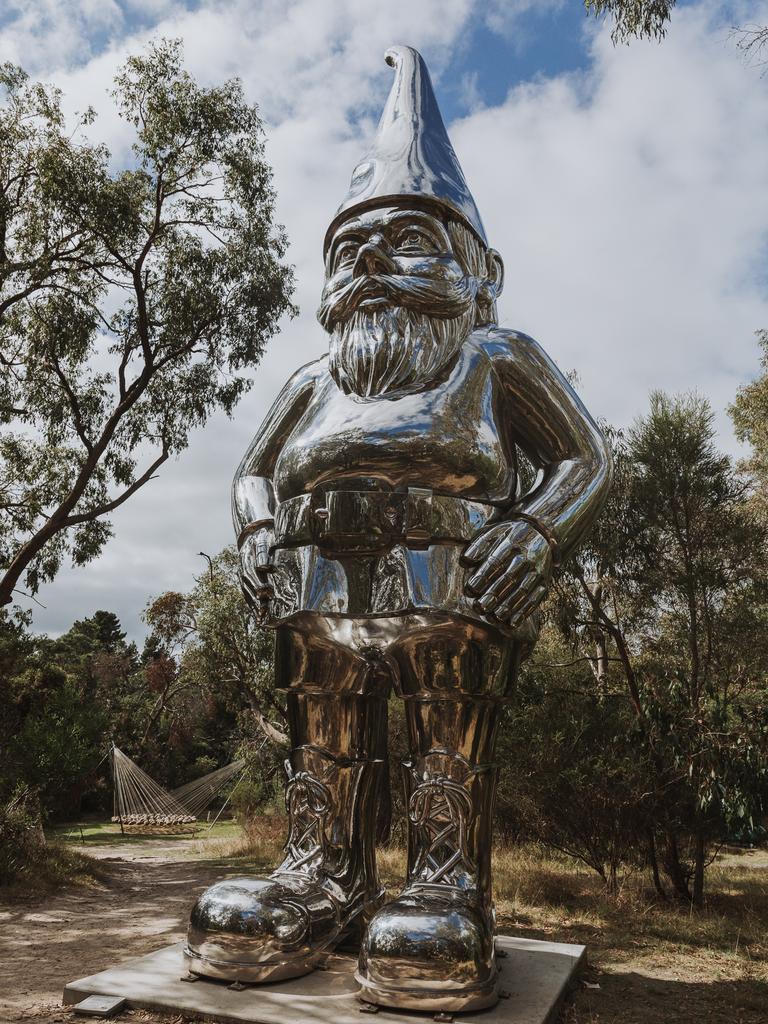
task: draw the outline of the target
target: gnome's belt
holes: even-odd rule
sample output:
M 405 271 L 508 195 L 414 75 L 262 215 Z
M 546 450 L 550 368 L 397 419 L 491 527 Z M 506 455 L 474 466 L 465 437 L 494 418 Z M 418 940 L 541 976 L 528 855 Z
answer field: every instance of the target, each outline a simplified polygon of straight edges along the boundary
M 336 553 L 376 553 L 398 542 L 414 548 L 425 548 L 434 543 L 449 541 L 468 542 L 498 511 L 493 505 L 450 496 L 438 495 L 427 489 L 410 488 L 405 492 L 354 491 L 328 491 L 299 496 L 279 503 L 275 516 L 275 545 L 279 547 L 311 544 Z

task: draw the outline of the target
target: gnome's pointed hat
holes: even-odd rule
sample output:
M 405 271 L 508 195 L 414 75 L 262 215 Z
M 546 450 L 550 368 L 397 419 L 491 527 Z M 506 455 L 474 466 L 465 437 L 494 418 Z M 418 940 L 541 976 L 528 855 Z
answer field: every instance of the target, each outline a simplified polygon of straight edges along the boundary
M 332 221 L 325 238 L 326 249 L 339 223 L 354 209 L 375 206 L 389 199 L 395 200 L 407 196 L 425 203 L 439 203 L 459 218 L 487 245 L 483 224 L 446 131 L 426 66 L 420 54 L 409 46 L 394 46 L 385 53 L 385 61 L 395 69 L 395 78 L 371 148 L 353 172 L 349 190 Z

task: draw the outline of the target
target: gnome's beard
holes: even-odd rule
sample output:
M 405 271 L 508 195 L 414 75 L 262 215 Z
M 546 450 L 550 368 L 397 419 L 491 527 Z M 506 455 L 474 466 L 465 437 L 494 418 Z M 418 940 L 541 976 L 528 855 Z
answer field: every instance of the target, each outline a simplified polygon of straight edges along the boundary
M 437 379 L 441 370 L 451 361 L 473 327 L 475 318 L 475 291 L 473 279 L 465 279 L 449 291 L 443 283 L 435 287 L 433 283 L 404 278 L 387 278 L 385 290 L 381 278 L 363 278 L 354 282 L 339 294 L 324 297 L 319 317 L 325 327 L 332 321 L 329 355 L 329 372 L 343 392 L 368 397 L 416 391 L 426 387 Z M 391 297 L 405 300 L 404 304 L 358 306 L 365 298 L 380 296 L 384 289 Z M 438 308 L 443 315 L 435 315 Z
M 436 318 L 401 307 L 382 307 L 369 310 L 363 309 L 355 311 L 348 320 L 334 328 L 330 341 L 329 371 L 339 387 L 345 392 L 367 397 L 420 390 L 436 380 L 441 369 L 452 359 L 471 329 L 474 316 L 473 310 L 448 320 Z

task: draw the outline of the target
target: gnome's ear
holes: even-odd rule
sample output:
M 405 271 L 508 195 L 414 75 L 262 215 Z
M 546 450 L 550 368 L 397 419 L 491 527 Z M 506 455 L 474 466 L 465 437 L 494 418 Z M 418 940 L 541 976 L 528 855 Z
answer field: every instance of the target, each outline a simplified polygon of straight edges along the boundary
M 489 248 L 486 252 L 486 266 L 487 268 L 486 281 L 488 285 L 493 291 L 496 298 L 502 293 L 504 281 L 504 267 L 502 259 L 500 255 L 496 250 Z
M 498 252 L 489 248 L 485 253 L 486 267 L 486 274 L 479 288 L 477 298 L 477 307 L 478 311 L 476 327 L 497 323 L 496 300 L 503 290 L 504 274 L 504 268 L 502 259 Z

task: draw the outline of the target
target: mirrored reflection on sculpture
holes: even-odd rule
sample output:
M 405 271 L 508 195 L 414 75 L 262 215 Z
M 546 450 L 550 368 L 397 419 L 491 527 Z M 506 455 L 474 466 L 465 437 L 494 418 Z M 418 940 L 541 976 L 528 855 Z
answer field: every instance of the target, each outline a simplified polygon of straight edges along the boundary
M 186 956 L 191 972 L 217 978 L 268 982 L 309 972 L 331 949 L 357 944 L 361 999 L 384 1006 L 458 1012 L 490 1006 L 498 999 L 490 855 L 496 773 L 494 751 L 500 708 L 512 695 L 519 666 L 536 641 L 540 606 L 558 565 L 589 530 L 610 488 L 610 458 L 602 435 L 557 368 L 532 338 L 497 325 L 496 302 L 504 283 L 501 257 L 488 246 L 480 217 L 444 127 L 425 65 L 416 50 L 400 46 L 386 53 L 395 80 L 371 150 L 359 165 L 325 238 L 326 277 L 318 318 L 329 337 L 329 354 L 295 372 L 267 415 L 238 470 L 232 494 L 245 594 L 262 621 L 275 627 L 277 684 L 287 691 L 292 746 L 285 794 L 290 826 L 284 860 L 270 876 L 226 880 L 206 891 L 192 912 Z M 386 760 L 386 708 L 391 690 L 405 702 L 410 756 L 403 768 L 409 831 L 408 876 L 401 895 L 385 904 L 375 862 L 376 821 Z M 523 490 L 520 454 L 538 471 L 533 486 Z

